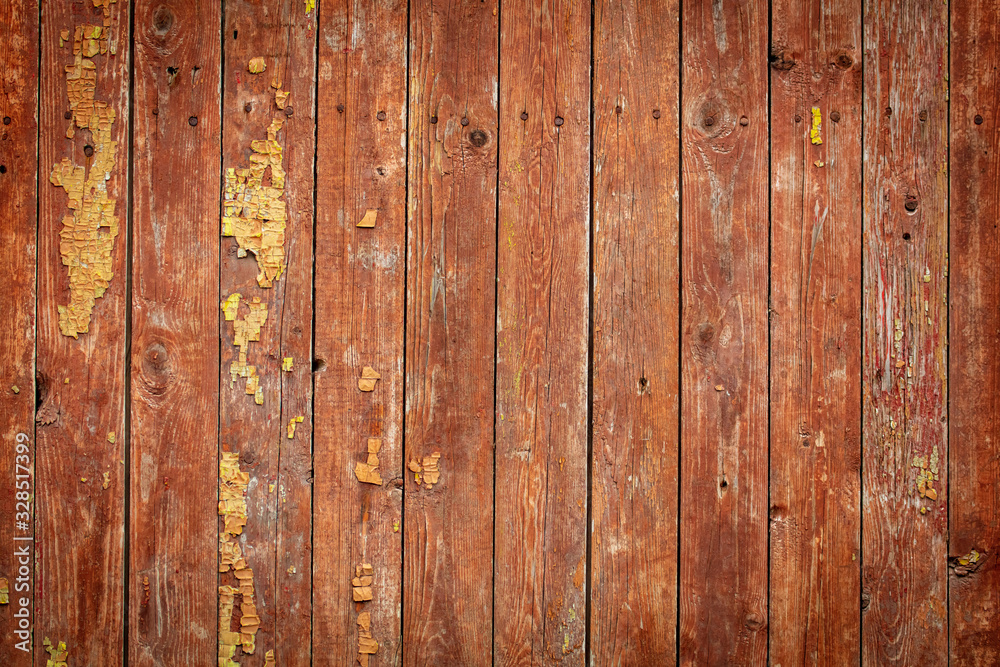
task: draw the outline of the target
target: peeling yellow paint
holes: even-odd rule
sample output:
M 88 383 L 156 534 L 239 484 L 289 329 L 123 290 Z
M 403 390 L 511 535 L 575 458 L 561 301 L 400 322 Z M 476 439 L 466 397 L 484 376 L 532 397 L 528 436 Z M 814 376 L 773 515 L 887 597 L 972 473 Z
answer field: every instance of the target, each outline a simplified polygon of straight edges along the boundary
M 282 166 L 283 149 L 276 137 L 283 125 L 283 118 L 274 118 L 267 130 L 267 140 L 251 140 L 250 168 L 228 168 L 226 172 L 224 195 L 224 214 L 222 220 L 222 236 L 235 237 L 238 244 L 237 257 L 246 257 L 247 252 L 254 252 L 259 270 L 257 280 L 260 287 L 269 288 L 279 279 L 285 268 L 284 242 L 286 222 L 286 204 L 284 200 L 285 172 Z
M 315 6 L 315 0 L 305 0 L 305 11 L 307 15 L 314 10 Z
M 284 357 L 282 364 L 282 370 L 286 372 L 290 372 L 293 370 L 294 362 L 292 357 Z
M 69 214 L 63 217 L 59 248 L 63 265 L 68 267 L 69 305 L 57 304 L 60 332 L 77 339 L 79 334 L 88 332 L 96 300 L 104 295 L 113 276 L 113 249 L 119 230 L 115 199 L 109 197 L 107 185 L 115 168 L 118 143 L 112 140 L 112 127 L 116 119 L 116 111 L 105 101 L 95 99 L 98 69 L 93 58 L 99 54 L 107 54 L 110 28 L 93 25 L 75 26 L 73 46 L 74 63 L 65 67 L 68 100 L 73 119 L 67 131 L 67 138 L 74 138 L 76 129 L 89 130 L 91 136 L 85 165 L 78 165 L 65 157 L 51 169 L 50 181 L 54 186 L 63 188 L 67 195 Z M 95 0 L 95 6 L 103 6 L 108 17 L 108 0 Z
M 46 663 L 46 667 L 67 667 L 68 663 L 68 651 L 66 643 L 60 640 L 55 647 L 49 638 L 45 637 L 43 641 L 44 650 L 50 655 Z
M 0 604 L 4 605 L 9 604 L 9 582 L 7 578 L 0 578 Z
M 374 228 L 376 225 L 378 211 L 375 209 L 368 209 L 362 219 L 355 225 L 360 228 Z
M 265 655 L 265 664 L 264 662 L 265 667 L 272 667 L 276 665 L 274 654 L 274 649 L 268 651 Z
M 102 489 L 108 489 L 110 485 L 110 472 L 105 472 L 101 474 L 103 479 L 102 484 Z
M 238 644 L 246 655 L 255 651 L 255 636 L 260 624 L 254 599 L 253 571 L 246 562 L 236 537 L 242 533 L 247 521 L 246 493 L 249 482 L 249 473 L 239 470 L 239 452 L 222 452 L 219 466 L 219 515 L 223 517 L 224 528 L 219 537 L 219 573 L 224 574 L 231 570 L 238 586 L 224 584 L 219 586 L 219 666 L 239 665 L 233 659 Z M 240 595 L 240 629 L 237 633 L 231 630 L 236 595 Z
M 259 377 L 256 367 L 248 364 L 248 343 L 260 340 L 260 332 L 267 318 L 267 304 L 262 302 L 255 296 L 248 305 L 249 313 L 239 320 L 238 313 L 241 295 L 237 293 L 228 297 L 221 305 L 226 321 L 232 321 L 234 338 L 233 345 L 239 348 L 238 357 L 230 364 L 231 383 L 235 383 L 238 376 L 246 379 L 246 393 L 253 396 L 256 404 L 263 405 L 263 389 L 259 383 Z
M 248 71 L 253 74 L 258 74 L 264 72 L 266 69 L 266 65 L 264 57 L 255 57 L 251 58 L 248 64 Z
M 936 501 L 938 495 L 937 491 L 933 486 L 934 481 L 938 480 L 939 476 L 939 452 L 936 445 L 929 456 L 914 456 L 911 466 L 918 469 L 916 484 L 917 491 L 921 497 Z
M 14 394 L 19 394 L 20 390 L 20 388 L 16 385 L 12 385 L 11 390 Z
M 357 462 L 355 468 L 355 475 L 360 482 L 378 485 L 382 485 L 382 479 L 378 471 L 379 460 L 377 455 L 381 447 L 381 439 L 369 438 L 367 448 L 367 462 Z
M 382 376 L 369 366 L 364 366 L 361 377 L 358 382 L 359 391 L 368 392 L 373 391 L 377 382 Z
M 822 118 L 820 109 L 817 107 L 812 107 L 811 110 L 812 119 L 810 133 L 810 137 L 812 144 L 819 145 L 823 143 L 821 135 Z
M 297 423 L 303 423 L 304 417 L 302 416 L 296 416 L 291 419 L 287 427 L 287 439 L 293 439 L 295 432 Z
M 110 443 L 114 444 L 116 441 L 116 435 L 114 431 L 112 431 L 108 433 L 107 437 L 107 441 Z
M 423 481 L 425 488 L 430 489 L 438 482 L 440 477 L 439 462 L 441 456 L 440 452 L 435 452 L 429 456 L 422 457 L 422 463 L 412 459 L 408 464 L 408 469 L 414 473 L 415 481 L 419 486 Z

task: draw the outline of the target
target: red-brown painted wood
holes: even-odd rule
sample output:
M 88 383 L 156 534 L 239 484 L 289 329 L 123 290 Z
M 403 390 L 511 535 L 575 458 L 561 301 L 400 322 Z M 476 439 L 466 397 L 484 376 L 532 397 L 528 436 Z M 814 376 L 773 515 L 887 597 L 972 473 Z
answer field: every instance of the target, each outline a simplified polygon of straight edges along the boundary
M 0 577 L 5 578 L 10 603 L 0 608 L 0 643 L 7 665 L 21 667 L 32 664 L 31 625 L 34 621 L 34 516 L 32 495 L 37 493 L 35 476 L 35 360 L 37 171 L 38 19 L 38 2 L 20 0 L 8 4 L 9 14 L 0 24 L 0 69 L 3 73 L 3 93 L 0 97 L 0 184 L 4 193 L 0 200 L 0 237 L 7 266 L 5 283 L 0 292 L 0 375 L 0 471 Z
M 129 5 L 123 2 L 102 8 L 90 4 L 45 3 L 42 13 L 39 117 L 37 363 L 40 404 L 37 414 L 36 508 L 35 663 L 44 666 L 49 657 L 42 644 L 47 636 L 55 646 L 64 641 L 75 661 L 91 664 L 119 663 L 123 654 L 123 628 L 126 470 L 123 465 L 126 437 L 125 416 L 127 321 L 128 158 L 130 65 Z M 73 221 L 94 201 L 100 200 L 106 191 L 110 213 L 98 235 L 114 237 L 110 250 L 110 279 L 105 292 L 95 301 L 87 330 L 72 337 L 61 332 L 59 307 L 71 307 L 71 270 L 100 261 L 99 241 L 73 234 Z M 114 114 L 109 140 L 93 129 L 93 116 L 84 121 L 87 95 L 77 89 L 86 77 L 72 79 L 80 106 L 71 105 L 67 82 L 84 62 L 93 63 L 93 88 L 95 115 L 103 102 Z M 70 189 L 56 186 L 50 179 L 66 159 L 84 180 L 82 202 L 70 201 Z M 75 53 L 76 31 L 101 31 L 99 51 Z M 82 245 L 80 255 L 63 254 Z
M 317 160 L 315 291 L 315 401 L 314 464 L 315 476 L 313 554 L 313 659 L 315 664 L 351 665 L 358 655 L 358 615 L 370 613 L 372 637 L 381 645 L 369 664 L 377 666 L 400 664 L 401 558 L 404 345 L 406 196 L 406 67 L 407 5 L 399 0 L 340 0 L 320 6 L 319 33 L 318 131 Z M 355 464 L 367 461 L 367 440 L 381 438 L 379 457 L 381 485 L 362 483 L 355 477 Z M 351 583 L 357 564 L 370 563 L 374 571 L 371 602 L 353 603 Z M 361 392 L 357 383 L 366 365 L 381 375 L 372 392 Z M 356 227 L 369 209 L 378 210 L 374 229 Z
M 863 471 L 862 660 L 874 664 L 945 664 L 947 660 L 947 363 L 947 121 L 948 7 L 942 3 L 878 1 L 866 4 L 864 23 L 864 220 Z
M 452 0 L 443 4 L 422 0 L 410 4 L 410 37 L 409 180 L 406 374 L 407 382 L 406 461 L 418 461 L 439 451 L 439 481 L 430 488 L 410 471 L 405 472 L 404 590 L 403 637 L 406 664 L 490 665 L 492 649 L 493 577 L 493 475 L 496 224 L 498 113 L 498 17 L 492 5 L 475 0 Z
M 219 311 L 219 247 L 221 112 L 220 5 L 206 0 L 167 5 L 139 0 L 135 6 L 135 76 L 131 378 L 129 625 L 129 662 L 133 664 L 215 664 L 218 651 L 218 562 Z
M 757 0 L 683 4 L 682 9 L 682 251 L 680 579 L 680 663 L 759 665 L 765 661 L 767 640 L 767 500 L 768 496 L 767 365 L 768 198 L 767 3 Z
M 1000 663 L 1000 471 L 996 464 L 1000 431 L 1000 362 L 1000 243 L 997 227 L 1000 210 L 1000 174 L 997 100 L 1000 95 L 1000 5 L 982 0 L 961 0 L 951 3 L 950 94 L 950 249 L 949 374 L 950 380 L 949 441 L 950 511 L 948 558 L 950 566 L 949 591 L 950 660 L 953 665 L 990 665 Z
M 590 2 L 538 1 L 501 5 L 500 74 L 499 206 L 496 407 L 494 664 L 584 663 L 586 593 L 589 279 L 590 53 Z
M 829 0 L 817 4 L 782 2 L 772 6 L 771 133 L 771 247 L 770 612 L 770 661 L 774 664 L 856 664 L 860 661 L 861 321 L 862 206 L 860 197 L 842 195 L 860 191 L 862 167 L 861 4 L 852 0 Z M 812 109 L 820 109 L 820 144 L 811 143 Z
M 594 217 L 593 413 L 590 664 L 672 664 L 676 663 L 679 371 L 679 135 L 678 4 L 671 0 L 620 3 L 602 0 L 594 5 L 594 181 L 592 194 Z

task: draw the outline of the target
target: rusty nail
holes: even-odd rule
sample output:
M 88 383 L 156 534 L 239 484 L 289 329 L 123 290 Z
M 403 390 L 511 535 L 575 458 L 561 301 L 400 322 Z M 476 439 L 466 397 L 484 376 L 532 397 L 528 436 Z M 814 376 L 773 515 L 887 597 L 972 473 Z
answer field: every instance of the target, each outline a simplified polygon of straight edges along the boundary
M 615 109 L 615 113 L 617 114 L 621 114 L 623 110 L 621 106 L 620 105 L 616 105 Z
M 248 101 L 244 106 L 244 111 L 248 113 L 252 112 L 252 104 Z
M 659 119 L 661 115 L 660 109 L 654 109 L 652 113 L 654 119 Z
M 801 115 L 796 114 L 794 118 L 794 120 L 796 123 L 800 123 L 802 119 Z
M 384 111 L 379 111 L 376 116 L 379 121 L 384 121 L 386 117 L 386 115 Z
M 73 118 L 73 112 L 68 110 L 64 113 L 64 119 L 69 120 Z
M 710 116 L 709 116 L 704 120 L 704 124 L 706 127 L 710 127 L 714 125 L 715 121 L 714 117 Z
M 285 106 L 287 107 L 283 110 L 287 118 L 292 116 L 294 112 L 293 107 L 289 106 Z
M 525 122 L 528 118 L 528 114 L 526 111 L 522 111 L 520 115 L 520 119 Z
M 11 122 L 11 118 L 8 116 L 4 116 L 3 119 L 3 124 L 5 125 L 9 125 Z
M 746 116 L 742 116 L 739 121 L 741 126 L 746 126 L 749 124 L 749 120 Z
M 432 124 L 436 124 L 438 121 L 438 116 L 436 115 L 434 115 L 430 117 L 430 121 Z
M 462 126 L 468 126 L 469 124 L 469 120 L 467 117 L 463 117 L 460 122 Z
M 338 104 L 336 108 L 337 108 L 338 113 L 343 113 L 345 109 L 344 105 L 341 103 L 342 104 Z
M 83 150 L 86 157 L 90 157 L 93 155 L 94 151 L 93 147 L 90 145 L 85 145 Z
M 197 116 L 190 116 L 188 120 L 189 125 L 193 127 L 198 125 L 198 120 Z
M 980 125 L 982 124 L 984 120 L 982 116 L 978 114 L 977 114 L 974 119 L 975 124 Z
M 158 114 L 158 107 L 154 107 L 151 111 L 152 115 L 157 116 Z
M 837 111 L 833 111 L 830 116 L 832 121 L 835 122 L 839 122 L 841 118 L 841 114 Z
M 560 116 L 556 116 L 554 122 L 557 127 L 563 125 L 564 121 L 564 119 Z

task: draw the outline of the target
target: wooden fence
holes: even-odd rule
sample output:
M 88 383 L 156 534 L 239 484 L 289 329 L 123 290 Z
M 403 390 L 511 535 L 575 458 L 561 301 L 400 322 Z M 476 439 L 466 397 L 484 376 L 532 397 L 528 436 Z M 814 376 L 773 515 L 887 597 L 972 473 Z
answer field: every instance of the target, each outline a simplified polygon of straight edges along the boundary
M 0 241 L 4 266 L 0 298 L 0 660 L 3 665 L 369 665 L 1000 664 L 1000 110 L 1000 6 L 989 0 L 226 0 L 5 0 L 0 18 Z

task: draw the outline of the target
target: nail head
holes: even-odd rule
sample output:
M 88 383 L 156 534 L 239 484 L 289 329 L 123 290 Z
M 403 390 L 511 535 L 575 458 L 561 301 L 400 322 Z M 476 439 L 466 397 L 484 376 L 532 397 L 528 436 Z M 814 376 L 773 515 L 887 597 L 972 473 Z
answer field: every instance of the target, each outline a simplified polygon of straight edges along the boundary
M 93 155 L 94 151 L 93 147 L 90 145 L 85 145 L 83 150 L 86 157 L 90 157 Z
M 248 101 L 244 106 L 244 111 L 248 113 L 252 112 L 252 104 Z
M 564 122 L 564 119 L 560 116 L 556 116 L 554 121 L 556 126 L 562 126 Z
M 658 119 L 662 116 L 661 115 L 660 109 L 654 109 L 652 113 L 652 115 L 654 119 Z
M 69 120 L 73 119 L 73 112 L 68 110 L 64 113 L 64 119 Z
M 739 121 L 741 126 L 746 126 L 749 124 L 749 120 L 746 116 L 742 116 Z
M 379 121 L 384 121 L 386 117 L 386 115 L 384 111 L 379 111 L 376 116 Z
M 286 117 L 291 117 L 294 113 L 294 108 L 290 106 L 286 106 L 284 110 Z
M 11 119 L 9 116 L 5 116 L 4 118 L 3 116 L 3 123 L 4 125 L 8 125 L 11 123 Z
M 438 116 L 434 115 L 430 117 L 430 122 L 433 124 L 437 124 L 438 122 Z
M 525 122 L 528 118 L 528 114 L 526 111 L 522 111 L 520 115 L 520 119 Z
M 198 125 L 198 120 L 197 116 L 190 116 L 188 120 L 189 124 L 189 125 L 193 127 Z
M 974 119 L 975 124 L 980 125 L 984 122 L 984 120 L 982 116 L 978 114 L 977 114 Z
M 834 122 L 839 122 L 841 119 L 841 114 L 837 111 L 833 111 L 831 114 L 831 120 Z

